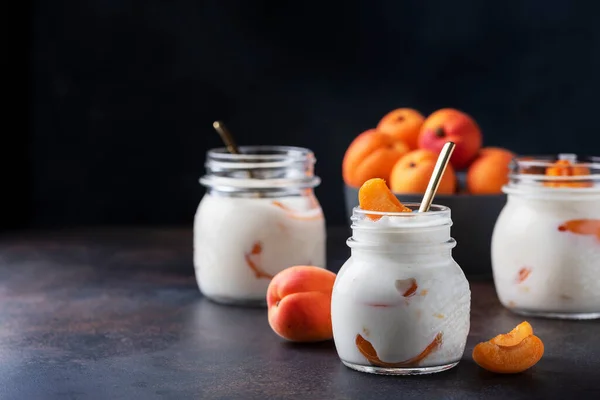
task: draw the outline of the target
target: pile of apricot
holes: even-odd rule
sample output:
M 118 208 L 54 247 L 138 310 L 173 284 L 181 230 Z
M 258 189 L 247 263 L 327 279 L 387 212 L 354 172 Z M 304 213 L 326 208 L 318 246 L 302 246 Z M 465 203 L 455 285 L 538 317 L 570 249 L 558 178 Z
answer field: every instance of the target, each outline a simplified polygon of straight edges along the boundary
M 370 178 L 381 178 L 388 182 L 393 192 L 407 194 L 424 194 L 439 153 L 446 141 L 453 141 L 456 146 L 437 193 L 442 194 L 453 194 L 461 191 L 473 194 L 497 194 L 508 181 L 509 165 L 515 155 L 511 151 L 497 147 L 482 148 L 482 136 L 481 129 L 472 117 L 461 111 L 449 108 L 438 110 L 426 118 L 416 110 L 408 108 L 399 108 L 388 113 L 382 118 L 374 129 L 370 129 L 357 136 L 349 146 L 345 154 L 342 166 L 342 174 L 346 184 L 358 188 Z M 466 188 L 459 189 L 456 174 L 460 171 L 466 171 Z

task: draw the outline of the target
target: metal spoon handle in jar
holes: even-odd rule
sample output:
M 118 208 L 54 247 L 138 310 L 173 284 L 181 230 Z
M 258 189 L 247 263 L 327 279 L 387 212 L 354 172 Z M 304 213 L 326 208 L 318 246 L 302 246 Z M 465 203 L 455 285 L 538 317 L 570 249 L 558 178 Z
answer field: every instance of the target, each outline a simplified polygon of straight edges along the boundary
M 427 212 L 430 208 L 445 171 L 455 147 L 455 143 L 451 142 L 447 142 L 442 149 L 439 155 L 423 199 L 419 208 L 418 212 Z

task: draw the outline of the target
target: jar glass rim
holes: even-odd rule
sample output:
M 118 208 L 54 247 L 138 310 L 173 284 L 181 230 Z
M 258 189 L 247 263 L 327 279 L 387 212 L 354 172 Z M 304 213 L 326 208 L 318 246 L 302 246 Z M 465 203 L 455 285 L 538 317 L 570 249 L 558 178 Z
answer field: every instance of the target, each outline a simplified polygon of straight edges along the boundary
M 259 145 L 257 146 L 239 146 L 240 153 L 236 154 L 230 153 L 226 147 L 213 148 L 207 151 L 207 158 L 215 161 L 234 162 L 238 161 L 271 162 L 280 160 L 291 161 L 304 162 L 308 160 L 314 160 L 314 154 L 310 149 L 296 146 Z
M 447 215 L 451 208 L 442 205 L 432 204 L 429 211 L 420 213 L 418 210 L 420 206 L 420 203 L 403 203 L 403 205 L 414 211 L 412 212 L 389 212 L 375 211 L 365 210 L 359 207 L 353 207 L 353 214 L 362 216 L 371 215 L 392 217 L 409 218 L 423 218 L 441 216 Z
M 571 153 L 562 153 L 555 155 L 521 155 L 514 157 L 509 167 L 508 182 L 503 188 L 503 192 L 510 194 L 525 191 L 529 193 L 534 192 L 542 194 L 561 194 L 596 193 L 600 191 L 600 157 L 594 156 L 581 156 Z M 557 168 L 553 173 L 548 174 L 548 168 Z M 569 163 L 556 164 L 563 160 Z

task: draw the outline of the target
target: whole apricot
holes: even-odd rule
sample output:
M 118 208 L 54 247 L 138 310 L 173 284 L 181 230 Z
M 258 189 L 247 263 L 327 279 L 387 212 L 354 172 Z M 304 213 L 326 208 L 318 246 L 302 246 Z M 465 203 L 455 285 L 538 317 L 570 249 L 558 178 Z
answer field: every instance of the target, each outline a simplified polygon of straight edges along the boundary
M 359 187 L 367 180 L 373 178 L 381 178 L 388 181 L 392 167 L 402 156 L 410 151 L 408 145 L 402 141 L 395 139 L 391 136 L 373 129 L 364 132 L 355 138 L 349 146 L 345 153 L 342 165 L 342 173 L 344 182 L 350 186 Z
M 432 151 L 421 149 L 412 151 L 401 158 L 393 167 L 389 181 L 391 190 L 396 193 L 413 194 L 421 194 L 425 193 L 427 187 L 437 161 L 438 155 Z M 448 165 L 443 175 L 437 191 L 438 194 L 453 194 L 456 190 L 456 176 L 451 165 Z
M 390 136 L 397 140 L 401 140 L 407 144 L 411 150 L 417 149 L 418 145 L 418 139 L 421 127 L 425 119 L 423 115 L 416 110 L 409 108 L 398 108 L 385 115 L 379 122 L 377 126 L 377 130 Z
M 495 147 L 489 147 L 481 150 L 476 158 L 469 167 L 467 173 L 467 188 L 469 193 L 474 194 L 497 194 L 502 193 L 502 187 L 508 183 L 510 170 L 509 166 L 515 155 L 508 150 Z
M 456 146 L 451 157 L 450 162 L 455 170 L 460 170 L 465 169 L 476 156 L 482 145 L 482 135 L 479 127 L 475 120 L 465 113 L 456 109 L 446 108 L 432 113 L 424 122 L 421 128 L 418 141 L 419 148 L 426 149 L 438 154 L 446 142 L 450 141 L 454 142 Z
M 268 321 L 273 331 L 283 338 L 295 342 L 312 342 L 329 340 L 333 338 L 331 318 L 331 297 L 336 274 L 328 270 L 314 266 L 294 266 L 283 270 L 274 276 L 269 285 L 267 291 Z

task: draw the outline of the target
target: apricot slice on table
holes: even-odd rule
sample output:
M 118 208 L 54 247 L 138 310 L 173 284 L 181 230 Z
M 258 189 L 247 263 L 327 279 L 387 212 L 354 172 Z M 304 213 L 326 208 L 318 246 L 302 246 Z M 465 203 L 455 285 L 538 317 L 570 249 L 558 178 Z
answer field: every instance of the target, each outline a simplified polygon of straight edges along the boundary
M 584 176 L 590 174 L 589 168 L 581 166 L 574 165 L 568 160 L 559 160 L 546 169 L 545 176 L 562 177 Z M 548 187 L 591 187 L 593 183 L 584 181 L 562 181 L 554 181 L 544 182 L 544 185 Z
M 390 190 L 383 179 L 377 178 L 373 178 L 364 183 L 359 190 L 359 200 L 360 208 L 367 211 L 388 212 L 413 212 L 410 208 L 404 206 Z M 372 215 L 368 215 L 369 218 L 376 220 L 380 218 L 380 216 Z
M 542 341 L 538 337 L 533 334 L 533 330 L 530 324 L 525 321 L 517 326 L 509 333 L 499 335 L 486 342 L 479 343 L 475 347 L 472 355 L 475 362 L 481 367 L 491 372 L 509 374 L 522 372 L 532 367 L 542 358 L 544 351 L 544 346 Z

